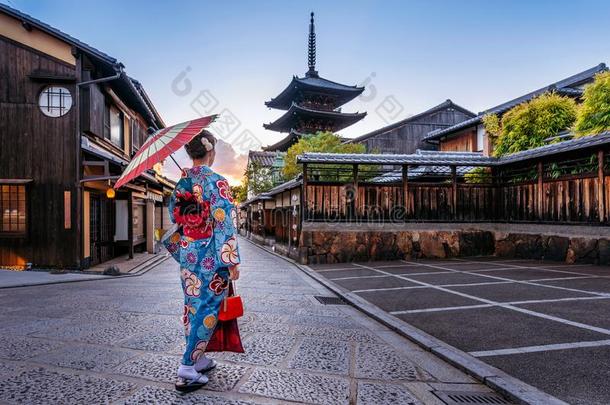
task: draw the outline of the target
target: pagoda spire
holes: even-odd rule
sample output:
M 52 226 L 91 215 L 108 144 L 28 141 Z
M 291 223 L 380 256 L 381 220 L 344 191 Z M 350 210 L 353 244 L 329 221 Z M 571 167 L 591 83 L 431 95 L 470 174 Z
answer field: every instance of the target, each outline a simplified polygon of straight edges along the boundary
M 315 69 L 316 57 L 316 38 L 314 20 L 314 14 L 315 13 L 311 12 L 310 17 L 311 15 L 309 27 L 308 48 L 308 70 L 305 77 L 318 77 L 318 73 Z

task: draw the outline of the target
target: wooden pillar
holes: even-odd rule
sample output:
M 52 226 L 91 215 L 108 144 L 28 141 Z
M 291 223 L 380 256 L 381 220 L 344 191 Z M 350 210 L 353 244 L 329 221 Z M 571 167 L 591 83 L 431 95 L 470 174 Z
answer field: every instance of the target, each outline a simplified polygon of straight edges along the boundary
M 133 259 L 134 255 L 134 251 L 133 228 L 133 197 L 131 189 L 128 194 L 128 209 L 127 207 L 128 215 L 128 247 L 129 259 Z
M 599 218 L 600 222 L 605 222 L 607 217 L 606 209 L 605 196 L 605 183 L 604 179 L 605 175 L 604 170 L 604 160 L 605 158 L 603 150 L 599 150 L 598 153 L 598 206 Z
M 492 193 L 493 203 L 492 210 L 490 213 L 491 217 L 487 219 L 496 220 L 500 220 L 504 215 L 504 211 L 503 204 L 504 199 L 503 188 L 501 180 L 501 175 L 500 170 L 496 167 L 492 166 L 490 169 L 491 175 Z
M 307 218 L 308 205 L 307 198 L 308 175 L 307 172 L 307 165 L 305 162 L 303 165 L 302 187 L 301 196 L 301 222 L 305 222 Z
M 544 174 L 543 169 L 543 163 L 538 161 L 537 170 L 538 179 L 537 188 L 537 211 L 539 220 L 543 220 L 544 216 L 544 208 L 543 177 Z
M 453 219 L 455 220 L 457 217 L 457 173 L 456 166 L 454 165 L 452 166 L 451 166 L 452 188 L 452 209 Z
M 409 193 L 408 192 L 408 165 L 403 165 L 402 168 L 402 183 L 403 201 L 404 215 L 404 219 L 407 220 L 409 212 L 408 207 L 409 207 L 408 200 Z
M 358 164 L 354 164 L 353 167 L 353 186 L 354 194 L 352 199 L 353 213 L 354 218 L 358 218 Z
M 151 254 L 154 253 L 154 242 L 155 244 L 154 235 L 154 218 L 155 204 L 153 200 L 146 200 L 146 214 L 145 212 L 146 220 L 146 230 L 145 228 L 146 235 L 146 246 L 147 252 Z

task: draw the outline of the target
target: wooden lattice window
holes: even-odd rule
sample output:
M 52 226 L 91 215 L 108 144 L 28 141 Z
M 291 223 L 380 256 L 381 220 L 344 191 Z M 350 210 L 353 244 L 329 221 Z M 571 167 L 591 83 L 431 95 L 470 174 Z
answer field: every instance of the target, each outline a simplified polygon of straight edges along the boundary
M 0 184 L 0 212 L 2 216 L 0 224 L 0 235 L 17 235 L 15 236 L 25 235 L 27 230 L 27 222 L 26 185 Z
M 68 113 L 72 105 L 72 96 L 67 88 L 56 86 L 48 86 L 39 94 L 39 107 L 43 113 L 45 115 L 49 117 L 60 117 Z

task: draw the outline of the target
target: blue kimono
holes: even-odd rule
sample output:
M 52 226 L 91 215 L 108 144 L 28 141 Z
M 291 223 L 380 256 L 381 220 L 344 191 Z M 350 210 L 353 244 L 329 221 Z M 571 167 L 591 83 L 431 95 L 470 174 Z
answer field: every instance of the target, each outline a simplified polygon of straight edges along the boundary
M 192 365 L 201 357 L 216 325 L 220 305 L 226 294 L 229 282 L 229 267 L 240 263 L 236 234 L 237 224 L 237 213 L 227 180 L 206 166 L 197 166 L 185 171 L 185 175 L 178 183 L 170 199 L 169 211 L 172 222 L 183 222 L 180 205 L 184 196 L 198 202 L 197 206 L 205 207 L 203 213 L 195 218 L 203 217 L 203 222 L 194 226 L 187 221 L 176 232 L 164 239 L 164 243 L 169 252 L 180 264 L 180 273 L 185 300 L 182 320 L 185 328 L 186 348 L 183 358 L 183 364 Z

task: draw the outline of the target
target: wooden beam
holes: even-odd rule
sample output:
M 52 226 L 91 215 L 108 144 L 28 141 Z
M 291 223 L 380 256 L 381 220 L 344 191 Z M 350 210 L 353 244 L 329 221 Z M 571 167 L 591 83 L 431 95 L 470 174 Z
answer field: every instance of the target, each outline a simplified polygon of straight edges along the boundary
M 457 216 L 457 173 L 456 166 L 454 165 L 449 168 L 451 168 L 452 188 L 452 211 L 454 220 Z
M 544 174 L 543 169 L 543 164 L 541 160 L 537 166 L 537 174 L 538 178 L 537 189 L 537 211 L 539 220 L 543 220 L 544 216 L 544 205 L 543 198 L 544 200 L 543 185 L 543 176 Z
M 27 184 L 33 182 L 33 179 L 0 179 L 0 183 L 5 184 L 11 184 L 18 185 Z
M 408 165 L 403 165 L 402 168 L 402 181 L 403 201 L 403 205 L 405 218 L 404 219 L 406 220 L 409 214 L 408 209 L 409 208 L 408 199 L 409 194 L 408 191 Z
M 129 191 L 128 197 L 127 202 L 128 200 L 128 248 L 129 258 L 133 260 L 134 254 L 134 249 L 133 226 L 133 200 L 132 191 Z
M 306 214 L 308 206 L 307 197 L 308 176 L 307 173 L 307 165 L 305 162 L 303 165 L 302 187 L 301 198 L 301 212 L 302 222 L 305 222 L 306 218 Z
M 354 194 L 352 200 L 352 205 L 353 209 L 352 213 L 354 218 L 358 218 L 358 174 L 359 176 L 358 169 L 359 169 L 358 164 L 354 164 L 353 167 L 353 186 Z
M 606 209 L 605 196 L 605 181 L 604 165 L 605 155 L 603 150 L 598 150 L 598 197 L 597 195 L 598 202 L 598 210 L 599 218 L 600 222 L 605 222 L 607 217 Z

